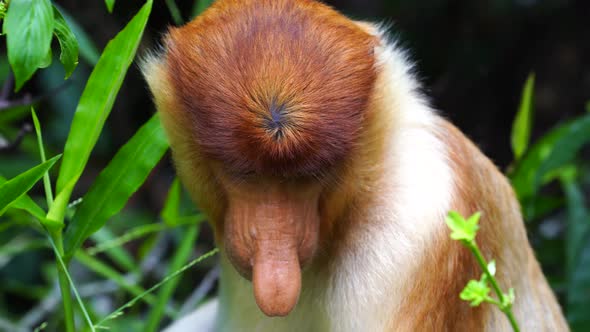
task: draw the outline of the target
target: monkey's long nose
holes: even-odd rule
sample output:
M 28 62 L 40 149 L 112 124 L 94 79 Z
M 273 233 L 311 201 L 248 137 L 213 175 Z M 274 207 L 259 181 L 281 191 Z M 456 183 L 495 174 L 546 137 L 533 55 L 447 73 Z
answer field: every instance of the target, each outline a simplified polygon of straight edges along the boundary
M 254 258 L 253 264 L 252 279 L 255 299 L 260 309 L 268 316 L 285 316 L 290 313 L 297 303 L 301 288 L 301 270 L 296 246 L 290 243 L 276 243 L 276 241 L 262 241 L 258 245 Z
M 252 281 L 255 300 L 262 312 L 268 316 L 286 316 L 296 307 L 302 287 L 302 268 L 312 260 L 318 244 L 320 223 L 317 210 L 319 190 L 300 191 L 296 186 L 292 189 L 276 185 L 267 187 L 262 191 L 253 191 L 246 195 L 235 195 L 229 202 L 224 223 L 224 242 L 226 255 L 239 273 Z

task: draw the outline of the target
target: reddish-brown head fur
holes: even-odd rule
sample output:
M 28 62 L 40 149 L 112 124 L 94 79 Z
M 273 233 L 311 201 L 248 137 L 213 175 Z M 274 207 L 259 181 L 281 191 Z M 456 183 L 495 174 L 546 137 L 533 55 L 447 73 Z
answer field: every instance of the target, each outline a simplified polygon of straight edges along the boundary
M 170 79 L 187 122 L 193 127 L 194 139 L 207 156 L 222 163 L 235 173 L 253 173 L 273 175 L 308 175 L 322 172 L 345 157 L 358 134 L 375 76 L 373 50 L 375 40 L 349 20 L 322 4 L 311 1 L 281 0 L 227 0 L 217 2 L 201 16 L 184 27 L 171 29 L 166 42 L 166 61 Z

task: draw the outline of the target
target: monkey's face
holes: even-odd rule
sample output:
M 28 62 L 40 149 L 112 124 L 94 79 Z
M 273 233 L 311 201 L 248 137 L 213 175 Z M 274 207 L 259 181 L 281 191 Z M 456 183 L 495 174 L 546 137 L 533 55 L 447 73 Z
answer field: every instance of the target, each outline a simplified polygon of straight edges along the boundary
M 332 172 L 336 166 L 346 161 L 362 130 L 367 106 L 376 75 L 373 55 L 376 39 L 351 21 L 324 5 L 311 1 L 229 0 L 215 2 L 212 8 L 184 27 L 171 29 L 165 40 L 165 50 L 161 57 L 147 61 L 144 70 L 170 141 L 180 178 L 202 210 L 208 214 L 215 229 L 217 240 L 236 269 L 253 283 L 256 300 L 262 311 L 269 316 L 286 315 L 296 304 L 301 286 L 301 268 L 313 258 L 325 220 L 321 220 L 319 211 L 320 197 L 325 189 L 314 177 Z

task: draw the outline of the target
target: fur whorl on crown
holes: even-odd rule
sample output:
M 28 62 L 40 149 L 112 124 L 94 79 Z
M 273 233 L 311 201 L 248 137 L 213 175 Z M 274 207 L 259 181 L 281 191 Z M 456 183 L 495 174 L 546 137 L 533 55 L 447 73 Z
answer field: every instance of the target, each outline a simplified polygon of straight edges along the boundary
M 373 49 L 378 41 L 356 25 L 327 6 L 313 1 L 293 0 L 226 0 L 217 2 L 200 17 L 183 27 L 171 29 L 165 40 L 166 49 L 165 60 L 169 76 L 188 126 L 192 126 L 193 138 L 203 152 L 238 173 L 254 173 L 279 175 L 305 175 L 320 173 L 346 157 L 358 135 L 375 77 Z

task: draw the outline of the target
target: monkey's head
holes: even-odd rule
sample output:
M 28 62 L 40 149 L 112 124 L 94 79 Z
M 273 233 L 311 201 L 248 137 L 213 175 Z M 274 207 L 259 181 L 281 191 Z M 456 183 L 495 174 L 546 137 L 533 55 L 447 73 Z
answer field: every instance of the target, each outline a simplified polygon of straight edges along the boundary
M 170 29 L 165 39 L 163 53 L 145 62 L 144 71 L 169 139 L 179 176 L 200 208 L 207 214 L 215 230 L 217 242 L 238 272 L 253 282 L 254 294 L 260 309 L 269 316 L 288 314 L 297 303 L 301 286 L 301 269 L 312 260 L 325 235 L 322 205 L 326 195 L 326 177 L 334 176 L 351 155 L 361 131 L 375 77 L 373 50 L 376 40 L 351 21 L 324 5 L 310 0 L 219 0 L 201 16 L 183 27 Z

